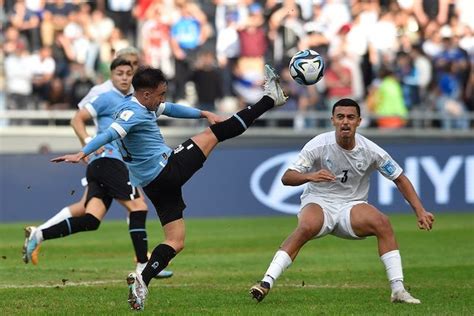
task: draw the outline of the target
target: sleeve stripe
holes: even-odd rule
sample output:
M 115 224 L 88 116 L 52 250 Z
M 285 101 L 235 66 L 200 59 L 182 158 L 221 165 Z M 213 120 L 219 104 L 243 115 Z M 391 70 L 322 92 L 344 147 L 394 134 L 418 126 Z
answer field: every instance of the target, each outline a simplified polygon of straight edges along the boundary
M 166 107 L 166 103 L 162 102 L 164 103 L 161 103 L 156 111 L 156 116 L 160 116 L 164 111 Z
M 113 129 L 119 134 L 121 138 L 124 138 L 127 134 L 127 132 L 117 123 L 115 122 L 113 123 L 109 126 Z
M 91 115 L 93 118 L 97 118 L 97 113 L 95 109 L 91 103 L 89 102 L 85 104 L 84 107 Z

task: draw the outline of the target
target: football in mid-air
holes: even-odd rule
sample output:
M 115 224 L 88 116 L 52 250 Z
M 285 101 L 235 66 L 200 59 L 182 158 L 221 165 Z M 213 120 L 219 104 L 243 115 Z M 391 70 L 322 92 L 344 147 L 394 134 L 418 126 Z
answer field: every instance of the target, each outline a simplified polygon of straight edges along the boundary
M 322 79 L 324 72 L 324 61 L 321 55 L 314 50 L 306 49 L 307 50 L 298 51 L 291 59 L 289 65 L 289 70 L 292 77 L 297 83 L 304 85 L 311 85 L 316 83 Z

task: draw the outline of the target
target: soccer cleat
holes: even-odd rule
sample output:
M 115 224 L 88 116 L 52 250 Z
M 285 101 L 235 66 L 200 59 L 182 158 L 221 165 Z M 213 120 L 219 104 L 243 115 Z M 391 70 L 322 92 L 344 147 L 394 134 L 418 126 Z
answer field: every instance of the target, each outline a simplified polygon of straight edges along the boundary
M 264 95 L 271 97 L 274 101 L 276 106 L 282 106 L 286 102 L 288 98 L 285 94 L 280 85 L 279 78 L 274 69 L 270 65 L 266 64 L 265 66 L 264 77 L 265 80 L 264 85 Z
M 129 288 L 128 302 L 131 309 L 136 310 L 143 310 L 146 297 L 148 293 L 147 287 L 143 281 L 141 275 L 133 272 L 128 275 L 126 280 Z
M 251 294 L 252 298 L 257 300 L 257 302 L 261 302 L 263 300 L 270 290 L 270 284 L 262 281 L 256 284 L 252 287 L 251 288 L 249 292 Z
M 409 293 L 405 290 L 402 290 L 391 294 L 391 302 L 394 303 L 401 303 L 416 304 L 420 304 L 421 302 L 420 300 L 415 298 Z
M 36 229 L 38 229 L 34 226 L 29 226 L 24 228 L 25 234 L 25 239 L 22 252 L 23 254 L 23 261 L 26 263 L 30 262 L 35 265 L 39 264 L 38 263 L 38 257 L 40 246 L 40 244 L 37 239 L 35 235 Z

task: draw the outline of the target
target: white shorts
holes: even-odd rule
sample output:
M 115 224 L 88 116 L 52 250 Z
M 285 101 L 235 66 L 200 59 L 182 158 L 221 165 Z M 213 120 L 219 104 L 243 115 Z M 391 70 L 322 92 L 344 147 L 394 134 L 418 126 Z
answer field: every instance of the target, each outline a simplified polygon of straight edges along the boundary
M 352 228 L 350 218 L 351 209 L 355 205 L 365 203 L 365 201 L 355 201 L 339 203 L 329 203 L 319 198 L 309 195 L 302 198 L 301 203 L 301 210 L 307 205 L 311 203 L 318 204 L 322 208 L 324 216 L 324 222 L 320 231 L 314 238 L 319 238 L 329 234 L 346 239 L 365 239 L 365 237 L 360 237 L 355 234 Z

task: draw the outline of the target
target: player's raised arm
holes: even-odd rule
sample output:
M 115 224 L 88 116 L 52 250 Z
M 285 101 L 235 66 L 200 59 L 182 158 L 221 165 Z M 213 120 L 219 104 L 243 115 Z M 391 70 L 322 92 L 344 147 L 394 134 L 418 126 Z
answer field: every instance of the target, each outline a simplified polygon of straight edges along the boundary
M 394 180 L 394 182 L 399 190 L 410 205 L 414 211 L 417 217 L 418 227 L 425 230 L 431 230 L 434 222 L 434 215 L 431 213 L 426 211 L 421 202 L 412 184 L 408 178 L 403 174 L 402 174 Z
M 70 154 L 58 157 L 51 159 L 51 162 L 62 162 L 77 163 L 87 156 L 103 146 L 104 145 L 113 141 L 114 140 L 119 138 L 120 136 L 113 128 L 109 127 L 108 129 L 94 138 L 79 152 L 75 154 Z

